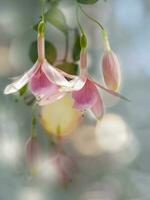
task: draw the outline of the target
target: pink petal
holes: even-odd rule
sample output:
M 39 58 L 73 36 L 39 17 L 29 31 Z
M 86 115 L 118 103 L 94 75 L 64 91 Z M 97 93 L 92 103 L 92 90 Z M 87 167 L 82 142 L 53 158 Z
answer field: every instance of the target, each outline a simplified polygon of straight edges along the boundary
M 75 102 L 74 101 L 74 106 L 78 109 L 85 109 L 90 108 L 96 103 L 97 99 L 97 89 L 95 85 L 94 86 L 93 82 L 88 79 L 87 79 L 85 84 L 82 89 L 78 91 L 74 91 L 72 94 L 72 96 Z
M 42 96 L 46 95 L 44 96 L 50 95 L 57 92 L 59 88 L 60 87 L 55 84 L 54 84 L 50 81 L 42 70 L 42 69 L 41 65 L 40 67 L 36 72 L 29 82 L 29 87 L 32 93 L 36 96 Z
M 42 69 L 45 74 L 49 80 L 55 84 L 66 87 L 69 87 L 70 85 L 69 81 L 66 79 L 64 77 L 59 71 L 52 66 L 46 61 L 45 61 L 42 66 Z
M 9 94 L 14 93 L 18 91 L 20 89 L 26 84 L 27 84 L 30 79 L 34 74 L 38 70 L 39 64 L 38 60 L 31 69 L 27 71 L 24 75 L 19 78 L 19 79 L 12 83 L 7 86 L 4 91 L 4 94 Z
M 92 80 L 94 84 L 95 82 L 95 86 L 96 85 L 100 88 L 104 90 L 110 94 L 112 95 L 120 98 L 127 101 L 131 101 L 130 100 L 119 93 L 106 88 L 92 79 L 93 78 L 90 78 L 91 82 Z
M 104 113 L 104 107 L 102 99 L 97 89 L 97 99 L 94 105 L 92 106 L 91 110 L 97 119 L 101 119 Z

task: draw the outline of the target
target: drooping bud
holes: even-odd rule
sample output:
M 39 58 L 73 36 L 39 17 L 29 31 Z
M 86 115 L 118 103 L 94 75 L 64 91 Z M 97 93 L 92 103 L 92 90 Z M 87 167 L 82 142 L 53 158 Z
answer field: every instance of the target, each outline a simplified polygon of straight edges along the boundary
M 75 160 L 69 156 L 65 154 L 62 154 L 58 153 L 55 158 L 54 161 L 53 161 L 58 173 L 60 180 L 63 185 L 63 186 L 67 187 L 68 186 L 71 181 L 72 183 L 72 181 L 77 169 L 77 166 Z
M 36 136 L 33 137 L 32 135 L 27 141 L 25 145 L 25 155 L 26 161 L 28 166 L 34 168 L 34 167 L 39 159 L 41 151 L 40 145 L 38 141 Z
M 105 83 L 108 89 L 115 91 L 118 91 L 120 86 L 121 79 L 120 66 L 118 59 L 116 55 L 113 51 L 109 50 L 106 50 L 104 53 L 102 60 L 102 70 Z

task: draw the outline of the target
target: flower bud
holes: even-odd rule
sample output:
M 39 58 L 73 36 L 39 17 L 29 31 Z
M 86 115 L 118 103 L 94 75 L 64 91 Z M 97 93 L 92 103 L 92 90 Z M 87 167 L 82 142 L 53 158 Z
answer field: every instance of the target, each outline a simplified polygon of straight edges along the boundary
M 71 183 L 76 172 L 77 168 L 75 161 L 73 158 L 65 154 L 59 153 L 54 157 L 54 164 L 57 170 L 60 180 L 60 181 L 65 187 L 69 185 L 70 181 Z
M 118 59 L 115 53 L 110 50 L 106 50 L 104 53 L 102 60 L 102 70 L 105 83 L 108 89 L 115 91 L 118 91 L 120 86 L 121 79 L 120 66 Z
M 30 137 L 27 141 L 25 147 L 25 156 L 27 164 L 32 167 L 35 165 L 38 160 L 40 156 L 40 145 L 37 139 L 37 137 Z

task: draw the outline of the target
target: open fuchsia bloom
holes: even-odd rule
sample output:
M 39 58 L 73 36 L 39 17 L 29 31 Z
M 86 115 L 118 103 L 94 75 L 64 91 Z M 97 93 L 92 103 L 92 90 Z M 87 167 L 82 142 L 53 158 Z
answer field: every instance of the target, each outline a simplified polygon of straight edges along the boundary
M 110 65 L 111 61 L 114 66 L 117 62 L 115 57 L 113 53 L 106 53 L 106 57 L 103 62 L 106 67 L 104 67 L 104 78 L 106 77 L 108 84 L 109 82 L 108 89 L 104 87 L 95 81 L 89 76 L 87 68 L 87 63 L 86 36 L 84 35 L 81 36 L 82 42 L 83 44 L 80 56 L 80 75 L 78 76 L 71 75 L 59 69 L 54 68 L 53 66 L 48 63 L 45 57 L 45 50 L 44 31 L 45 25 L 43 21 L 39 22 L 38 35 L 38 58 L 36 62 L 32 68 L 14 82 L 6 87 L 3 94 L 9 94 L 14 93 L 20 90 L 24 85 L 28 84 L 29 88 L 32 93 L 36 98 L 39 105 L 43 105 L 51 103 L 63 97 L 67 92 L 71 92 L 74 100 L 74 107 L 82 111 L 86 109 L 90 109 L 99 120 L 103 115 L 104 111 L 104 107 L 103 102 L 97 87 L 99 87 L 104 90 L 115 96 L 119 96 L 120 98 L 127 99 L 115 92 L 115 91 L 118 86 L 118 75 L 115 69 L 110 73 Z M 69 81 L 65 78 L 70 78 L 71 80 Z
M 74 83 L 78 83 L 78 79 L 77 77 L 72 81 L 70 82 L 65 78 L 62 71 L 55 68 L 49 64 L 45 58 L 44 34 L 39 32 L 38 35 L 38 59 L 32 68 L 14 82 L 6 87 L 4 91 L 4 94 L 9 94 L 14 93 L 21 89 L 24 85 L 28 84 L 30 90 L 36 98 L 39 104 L 41 105 L 53 102 L 63 97 L 65 94 L 64 92 L 59 90 L 62 87 L 70 87 L 76 89 L 72 86 L 76 85 L 78 90 L 78 85 Z M 40 25 L 42 26 L 44 23 Z M 67 76 L 66 72 L 65 76 Z
M 105 85 L 106 83 L 107 88 L 108 88 L 114 91 L 118 91 L 120 86 L 121 79 L 120 66 L 118 59 L 115 53 L 111 50 L 108 39 L 107 34 L 108 33 L 104 32 L 104 50 L 105 48 L 104 54 L 102 58 L 102 69 Z
M 81 52 L 80 59 L 80 74 L 81 78 L 84 78 L 85 82 L 84 81 L 84 85 L 80 90 L 72 92 L 72 96 L 74 100 L 74 107 L 81 110 L 89 109 L 93 112 L 97 119 L 99 119 L 103 116 L 104 110 L 103 102 L 99 92 L 98 91 L 96 84 L 91 80 L 88 74 L 87 67 L 87 54 L 86 50 L 82 50 Z
M 81 80 L 82 87 L 80 84 L 81 89 L 77 90 L 76 89 L 72 89 L 72 96 L 74 100 L 74 107 L 80 110 L 90 109 L 96 117 L 97 119 L 101 119 L 104 113 L 104 107 L 102 99 L 100 94 L 98 90 L 98 87 L 104 90 L 112 95 L 119 97 L 125 100 L 127 100 L 126 98 L 112 90 L 106 88 L 98 83 L 92 78 L 90 76 L 87 69 L 87 53 L 86 49 L 82 49 L 80 56 L 80 73 L 79 77 L 80 77 L 82 81 Z

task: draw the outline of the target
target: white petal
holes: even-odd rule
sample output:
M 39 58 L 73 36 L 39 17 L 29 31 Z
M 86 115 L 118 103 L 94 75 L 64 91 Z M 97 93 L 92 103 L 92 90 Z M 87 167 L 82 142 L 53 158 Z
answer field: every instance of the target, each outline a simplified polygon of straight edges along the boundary
M 70 87 L 70 84 L 68 80 L 64 78 L 64 76 L 56 69 L 52 66 L 46 61 L 45 61 L 42 66 L 42 69 L 45 74 L 49 80 L 55 84 L 66 87 Z
M 72 75 L 67 73 L 60 69 L 57 69 L 62 75 L 68 78 L 72 79 L 78 77 L 76 75 Z
M 125 97 L 121 94 L 112 90 L 106 88 L 100 84 L 95 81 L 90 77 L 90 80 L 94 82 L 92 83 L 94 83 L 100 88 L 104 90 L 110 94 L 114 96 L 118 97 L 129 102 L 131 101 L 129 99 Z
M 33 76 L 36 71 L 36 68 L 37 70 L 40 63 L 38 63 L 38 60 L 31 69 L 27 71 L 24 75 L 19 78 L 19 79 L 12 83 L 7 86 L 4 91 L 4 94 L 9 94 L 14 93 L 18 91 L 20 89 L 26 84 L 28 83 L 29 79 Z

